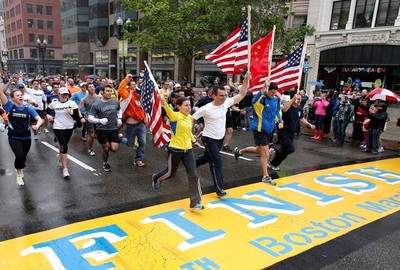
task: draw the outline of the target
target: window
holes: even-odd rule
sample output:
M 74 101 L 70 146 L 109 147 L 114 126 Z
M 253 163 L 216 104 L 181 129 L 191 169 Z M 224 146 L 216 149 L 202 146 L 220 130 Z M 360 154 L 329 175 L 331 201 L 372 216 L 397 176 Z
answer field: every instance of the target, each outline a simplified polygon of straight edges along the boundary
M 108 51 L 96 51 L 95 54 L 95 62 L 98 63 L 108 63 L 109 61 L 108 55 Z
M 350 0 L 346 0 L 344 1 L 337 1 L 333 3 L 333 8 L 332 12 L 330 30 L 345 29 L 348 20 L 350 8 Z
M 23 49 L 19 49 L 19 58 L 22 59 L 24 58 L 24 50 Z
M 33 4 L 27 4 L 27 13 L 33 13 Z
M 44 27 L 43 20 L 39 20 L 37 21 L 38 25 L 38 29 L 43 29 Z
M 52 30 L 53 28 L 53 21 L 47 21 L 47 29 Z
M 50 6 L 46 6 L 46 15 L 52 15 L 52 7 Z
M 21 13 L 21 7 L 19 3 L 17 6 L 16 4 L 15 11 L 15 12 L 17 15 Z
M 32 19 L 28 19 L 28 28 L 33 28 L 34 26 L 34 20 Z
M 22 28 L 22 24 L 21 20 L 19 20 L 16 22 L 17 28 L 17 29 L 21 29 Z
M 46 58 L 49 59 L 55 59 L 55 51 L 53 50 L 47 50 L 46 53 L 47 51 Z
M 43 14 L 43 6 L 41 5 L 37 5 L 37 14 Z
M 23 38 L 22 34 L 19 34 L 17 38 L 18 38 L 18 44 L 22 44 L 23 42 Z
M 307 22 L 307 15 L 298 15 L 294 16 L 292 27 L 294 28 L 298 27 L 305 26 Z
M 375 0 L 358 0 L 357 3 L 354 22 L 353 28 L 366 28 L 371 27 L 372 20 L 374 9 L 375 4 Z
M 400 4 L 400 0 L 380 0 L 378 10 L 376 22 L 376 26 L 394 26 L 394 23 L 398 14 Z
M 29 37 L 29 43 L 35 43 L 36 42 L 35 38 L 35 34 L 31 34 L 30 32 Z
M 53 44 L 54 42 L 54 36 L 52 35 L 48 35 L 48 36 L 47 40 L 48 44 Z
M 31 48 L 30 51 L 30 58 L 33 59 L 39 58 L 38 57 L 38 49 Z

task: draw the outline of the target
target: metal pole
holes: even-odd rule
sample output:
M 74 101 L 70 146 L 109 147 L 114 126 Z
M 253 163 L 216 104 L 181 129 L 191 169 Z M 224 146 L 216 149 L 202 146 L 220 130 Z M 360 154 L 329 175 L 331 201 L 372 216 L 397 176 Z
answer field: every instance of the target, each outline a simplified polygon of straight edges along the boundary
M 127 57 L 123 56 L 123 78 L 127 77 L 126 76 L 126 58 Z

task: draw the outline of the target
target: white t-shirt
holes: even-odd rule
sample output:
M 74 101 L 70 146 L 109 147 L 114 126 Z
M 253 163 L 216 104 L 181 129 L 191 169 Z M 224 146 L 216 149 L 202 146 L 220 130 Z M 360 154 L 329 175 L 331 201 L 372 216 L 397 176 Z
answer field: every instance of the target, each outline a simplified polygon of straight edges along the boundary
M 213 101 L 201 107 L 193 114 L 193 118 L 197 120 L 203 117 L 204 119 L 204 128 L 202 136 L 208 137 L 214 139 L 219 140 L 223 138 L 225 134 L 226 127 L 226 115 L 227 111 L 234 103 L 233 98 L 228 98 L 222 105 L 218 106 L 213 105 Z
M 78 108 L 77 104 L 73 101 L 69 100 L 63 103 L 58 100 L 54 99 L 50 105 L 49 104 L 49 108 L 54 110 L 55 114 L 53 126 L 54 129 L 72 129 L 74 126 L 74 121 L 72 115 L 65 110 L 69 107 L 72 111 L 73 110 Z
M 34 98 L 30 95 L 26 93 L 24 93 L 23 96 L 23 105 L 28 106 L 28 105 L 32 105 L 34 102 L 35 104 L 35 102 Z
M 43 91 L 39 89 L 40 90 L 37 90 L 29 88 L 25 88 L 25 92 L 33 97 L 38 106 L 33 106 L 35 110 L 44 110 L 44 103 L 42 102 L 46 102 L 46 97 Z

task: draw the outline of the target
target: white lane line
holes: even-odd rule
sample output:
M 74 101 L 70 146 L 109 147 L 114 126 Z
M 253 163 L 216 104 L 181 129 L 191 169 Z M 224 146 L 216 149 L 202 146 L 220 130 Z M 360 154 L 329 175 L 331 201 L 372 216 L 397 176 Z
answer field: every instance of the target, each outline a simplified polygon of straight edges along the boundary
M 80 166 L 87 170 L 93 172 L 97 170 L 89 166 L 77 159 L 68 154 L 68 159 Z M 54 146 L 46 142 L 40 142 L 43 144 L 53 150 L 57 153 L 59 153 L 59 152 L 58 148 L 54 147 Z
M 234 157 L 234 154 L 228 153 L 229 152 L 220 151 L 221 154 L 224 154 L 229 156 Z M 240 156 L 239 159 L 242 159 L 248 161 L 254 161 L 253 159 L 245 158 L 247 157 Z M 200 148 L 204 149 L 205 148 L 204 146 L 200 146 Z

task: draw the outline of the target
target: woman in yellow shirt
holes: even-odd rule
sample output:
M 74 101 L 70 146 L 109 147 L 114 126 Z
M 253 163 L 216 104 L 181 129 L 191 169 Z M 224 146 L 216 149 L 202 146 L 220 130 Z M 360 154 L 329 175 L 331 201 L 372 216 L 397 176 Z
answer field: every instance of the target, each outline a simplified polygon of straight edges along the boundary
M 190 100 L 186 97 L 178 97 L 176 104 L 179 111 L 175 112 L 171 109 L 161 93 L 159 98 L 163 106 L 170 121 L 172 136 L 168 146 L 168 164 L 167 168 L 157 173 L 152 176 L 152 186 L 155 191 L 160 191 L 161 182 L 169 178 L 173 177 L 176 173 L 180 163 L 182 161 L 185 167 L 187 173 L 189 186 L 188 188 L 190 200 L 190 209 L 193 211 L 201 210 L 205 207 L 201 204 L 202 200 L 202 193 L 199 179 L 197 175 L 195 155 L 192 148 L 193 144 L 198 145 L 192 131 L 193 120 L 190 114 L 191 108 Z

